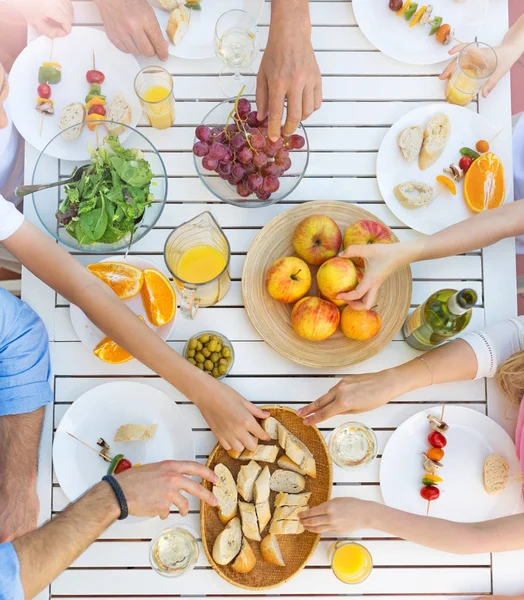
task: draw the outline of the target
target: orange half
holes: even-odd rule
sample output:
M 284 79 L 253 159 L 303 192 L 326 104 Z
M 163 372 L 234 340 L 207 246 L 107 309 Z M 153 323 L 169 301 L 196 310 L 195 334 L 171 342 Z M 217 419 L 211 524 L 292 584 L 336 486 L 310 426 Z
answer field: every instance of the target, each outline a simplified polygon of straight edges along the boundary
M 120 364 L 130 360 L 134 357 L 107 336 L 94 348 L 93 352 L 96 356 L 105 362 L 111 364 Z
M 505 187 L 504 170 L 501 160 L 494 154 L 488 151 L 473 162 L 467 172 L 464 181 L 464 198 L 469 207 L 475 212 L 480 212 L 486 210 L 497 208 L 503 204 L 505 199 Z
M 88 270 L 103 281 L 123 300 L 131 298 L 139 293 L 144 279 L 142 270 L 134 266 L 127 263 L 111 262 L 102 262 L 88 265 Z
M 143 271 L 144 281 L 141 291 L 142 300 L 148 318 L 151 323 L 156 326 L 161 326 L 166 324 L 174 318 L 176 311 L 176 297 L 174 289 L 167 277 L 159 271 L 154 269 L 146 269 Z

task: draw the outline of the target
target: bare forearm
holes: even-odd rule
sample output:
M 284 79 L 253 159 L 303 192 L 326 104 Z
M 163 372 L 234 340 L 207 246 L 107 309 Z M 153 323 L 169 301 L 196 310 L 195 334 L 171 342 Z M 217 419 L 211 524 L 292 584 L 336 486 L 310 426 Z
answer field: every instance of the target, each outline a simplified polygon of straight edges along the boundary
M 26 598 L 32 598 L 42 590 L 73 562 L 118 517 L 119 507 L 115 495 L 107 483 L 100 483 L 89 491 L 77 502 L 69 507 L 61 514 L 38 530 L 27 534 L 13 542 L 20 564 L 20 575 Z
M 368 526 L 415 543 L 442 551 L 458 554 L 470 554 L 516 550 L 524 548 L 524 515 L 516 515 L 494 520 L 475 523 L 460 523 L 417 515 L 390 508 L 383 505 L 377 504 L 372 508 Z
M 310 35 L 311 26 L 310 22 L 309 5 L 308 0 L 271 0 L 271 28 L 289 27 L 294 28 L 294 34 L 301 35 L 305 34 Z
M 522 14 L 513 25 L 509 30 L 504 39 L 505 43 L 515 44 L 519 49 L 522 54 L 524 51 L 524 14 Z

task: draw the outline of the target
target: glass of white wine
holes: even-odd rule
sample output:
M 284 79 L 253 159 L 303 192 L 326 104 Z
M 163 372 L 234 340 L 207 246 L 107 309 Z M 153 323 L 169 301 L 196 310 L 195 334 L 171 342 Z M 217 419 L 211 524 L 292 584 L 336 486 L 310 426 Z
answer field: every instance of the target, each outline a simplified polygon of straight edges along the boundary
M 219 75 L 220 86 L 224 94 L 229 97 L 236 97 L 243 87 L 246 94 L 254 89 L 255 75 L 250 68 L 253 64 L 258 54 L 257 25 L 251 16 L 246 11 L 236 9 L 225 12 L 218 20 L 215 29 L 215 49 L 217 57 L 226 65 Z

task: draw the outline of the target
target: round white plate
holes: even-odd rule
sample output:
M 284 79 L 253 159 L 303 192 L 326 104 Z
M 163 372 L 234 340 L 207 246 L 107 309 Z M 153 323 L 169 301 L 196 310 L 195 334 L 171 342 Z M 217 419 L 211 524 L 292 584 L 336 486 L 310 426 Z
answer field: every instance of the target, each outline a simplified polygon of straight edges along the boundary
M 430 25 L 410 27 L 403 15 L 399 16 L 388 8 L 388 0 L 353 0 L 352 5 L 356 20 L 362 32 L 375 47 L 392 58 L 408 64 L 427 65 L 450 60 L 448 53 L 453 44 L 445 46 L 437 42 L 434 36 L 429 36 Z M 444 23 L 448 23 L 454 31 L 456 39 L 467 42 L 472 41 L 479 33 L 487 15 L 488 0 L 464 0 L 460 2 L 453 0 L 432 0 L 433 16 L 442 16 Z M 423 3 L 418 2 L 420 8 Z
M 190 23 L 186 34 L 180 43 L 176 46 L 169 42 L 169 53 L 175 57 L 190 59 L 206 59 L 215 57 L 214 37 L 216 24 L 221 15 L 230 10 L 241 9 L 251 15 L 255 22 L 259 20 L 264 4 L 264 0 L 201 0 L 202 10 L 192 10 Z M 153 3 L 158 21 L 165 38 L 167 39 L 166 29 L 170 13 L 156 8 Z
M 90 321 L 83 311 L 75 305 L 70 304 L 70 316 L 73 328 L 78 337 L 85 346 L 91 351 L 107 336 Z M 163 340 L 167 340 L 173 329 L 176 316 L 168 323 L 160 327 L 156 327 L 149 321 L 142 300 L 140 293 L 133 297 L 124 301 L 125 305 L 129 308 L 136 314 L 143 317 L 145 323 L 159 335 Z M 102 259 L 100 262 L 118 262 L 127 263 L 143 270 L 147 268 L 158 269 L 152 262 L 132 256 L 126 258 L 119 256 Z
M 132 109 L 131 126 L 136 126 L 141 114 L 141 108 L 134 91 L 134 79 L 141 67 L 133 56 L 122 53 L 111 43 L 104 32 L 92 28 L 74 27 L 71 34 L 63 38 L 59 38 L 54 41 L 52 60 L 62 64 L 62 76 L 60 84 L 52 85 L 52 98 L 55 102 L 55 115 L 43 118 L 42 132 L 40 136 L 42 117 L 34 108 L 37 96 L 38 78 L 38 70 L 42 63 L 49 60 L 52 42 L 48 37 L 41 36 L 27 46 L 18 57 L 9 75 L 11 107 L 11 111 L 14 124 L 25 140 L 41 152 L 48 142 L 59 132 L 58 125 L 60 111 L 67 105 L 73 102 L 84 102 L 89 89 L 85 74 L 92 66 L 93 51 L 95 52 L 96 68 L 105 74 L 105 80 L 102 86 L 102 93 L 107 96 L 108 104 L 118 91 L 124 95 Z M 57 140 L 46 150 L 47 154 L 56 158 L 77 161 L 89 159 L 88 146 L 96 147 L 96 132 L 91 132 L 85 126 L 81 134 L 75 141 L 68 141 L 61 138 Z M 127 129 L 120 138 L 123 142 L 129 135 L 131 130 Z
M 518 505 L 522 491 L 522 483 L 516 480 L 521 474 L 514 444 L 508 434 L 495 422 L 483 414 L 468 408 L 445 406 L 444 420 L 451 427 L 445 435 L 448 441 L 442 461 L 443 467 L 438 473 L 444 480 L 439 486 L 441 493 L 438 500 L 431 502 L 429 516 L 458 521 L 483 521 L 513 514 Z M 426 515 L 427 501 L 420 496 L 421 482 L 424 473 L 422 452 L 426 452 L 430 447 L 427 438 L 431 430 L 427 418 L 427 414 L 441 415 L 442 407 L 434 407 L 422 411 L 407 420 L 393 433 L 383 453 L 380 469 L 380 483 L 385 505 L 412 513 Z M 510 479 L 507 488 L 497 495 L 487 495 L 483 483 L 483 471 L 484 461 L 491 454 L 502 455 L 510 464 Z
M 491 150 L 504 162 L 506 151 L 502 137 L 495 137 L 498 132 L 492 124 L 471 109 L 445 103 L 427 105 L 413 110 L 402 117 L 389 129 L 382 142 L 377 156 L 377 180 L 382 197 L 390 209 L 398 219 L 411 228 L 422 233 L 432 234 L 476 214 L 469 209 L 463 197 L 463 181 L 457 184 L 457 195 L 453 196 L 436 182 L 436 175 L 443 174 L 443 169 L 449 167 L 452 162 L 458 164 L 461 157 L 460 149 L 465 146 L 474 149 L 477 141 L 483 139 L 490 141 Z M 398 147 L 397 140 L 399 134 L 405 128 L 418 125 L 424 129 L 431 118 L 440 113 L 446 114 L 451 122 L 451 135 L 446 147 L 434 165 L 423 171 L 419 169 L 417 161 L 410 163 L 406 162 Z M 407 181 L 424 182 L 433 186 L 439 195 L 428 205 L 412 210 L 404 208 L 395 196 L 393 190 L 397 185 Z M 511 189 L 510 173 L 509 165 L 505 168 L 506 190 Z
M 70 437 L 66 432 L 70 433 L 97 449 L 96 441 L 101 437 L 110 445 L 112 457 L 121 453 L 134 464 L 139 463 L 145 464 L 166 460 L 195 460 L 195 449 L 193 435 L 181 409 L 174 400 L 161 391 L 149 385 L 127 381 L 118 381 L 98 386 L 86 392 L 75 401 L 62 417 L 54 437 L 53 452 L 53 464 L 57 479 L 64 493 L 71 502 L 83 494 L 106 474 L 109 464 L 79 442 Z M 158 425 L 155 435 L 149 440 L 137 442 L 113 442 L 117 428 L 126 424 Z

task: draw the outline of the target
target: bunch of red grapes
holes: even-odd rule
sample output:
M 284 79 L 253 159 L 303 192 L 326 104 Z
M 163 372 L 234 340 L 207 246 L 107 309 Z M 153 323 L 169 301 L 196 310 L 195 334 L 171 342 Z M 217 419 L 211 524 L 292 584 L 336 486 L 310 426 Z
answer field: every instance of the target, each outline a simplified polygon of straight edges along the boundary
M 280 187 L 280 179 L 291 167 L 290 151 L 303 148 L 305 141 L 303 136 L 296 134 L 287 137 L 280 137 L 274 142 L 268 138 L 267 118 L 263 121 L 258 121 L 257 112 L 252 110 L 251 103 L 245 98 L 240 98 L 237 103 L 236 111 L 232 116 L 233 122 L 222 127 L 209 127 L 203 124 L 196 128 L 195 135 L 198 140 L 193 147 L 193 153 L 202 159 L 203 168 L 216 173 L 235 187 L 239 196 L 246 198 L 253 194 L 261 201 L 268 200 Z

